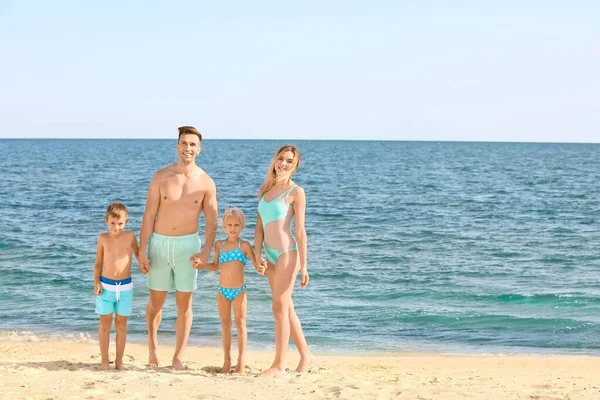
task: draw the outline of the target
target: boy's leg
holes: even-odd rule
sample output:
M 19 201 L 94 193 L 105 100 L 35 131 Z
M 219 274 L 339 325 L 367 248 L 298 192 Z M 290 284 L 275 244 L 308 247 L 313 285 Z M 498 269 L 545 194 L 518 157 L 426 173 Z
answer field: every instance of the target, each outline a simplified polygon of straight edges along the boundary
M 238 337 L 238 357 L 237 364 L 234 370 L 234 373 L 243 373 L 245 368 L 245 357 L 247 338 L 246 320 L 247 306 L 247 301 L 246 290 L 244 290 L 232 301 L 235 315 L 235 320 Z
M 124 351 L 126 343 L 127 325 L 128 317 L 117 314 L 115 314 L 116 338 L 116 349 L 115 368 L 121 370 L 127 370 L 128 368 L 123 365 L 123 359 Z
M 192 303 L 192 298 L 193 292 L 184 292 L 176 291 L 176 303 L 178 311 L 178 314 L 176 322 L 176 347 L 172 362 L 172 368 L 178 370 L 184 369 L 187 367 L 182 363 L 183 355 L 191 329 L 193 320 Z
M 108 351 L 109 347 L 109 338 L 113 315 L 111 313 L 106 315 L 100 315 L 99 338 L 99 342 L 101 354 L 101 363 L 100 370 L 108 370 L 109 364 L 109 355 Z
M 217 302 L 219 315 L 221 319 L 222 331 L 222 343 L 224 355 L 224 361 L 221 373 L 229 373 L 231 369 L 231 357 L 230 353 L 231 347 L 231 331 L 232 327 L 231 312 L 231 302 L 218 291 L 217 292 Z
M 149 358 L 147 366 L 155 367 L 159 365 L 157 350 L 158 346 L 157 333 L 162 317 L 162 309 L 168 293 L 167 291 L 156 291 L 149 288 L 149 298 L 146 310 L 146 316 L 148 335 Z

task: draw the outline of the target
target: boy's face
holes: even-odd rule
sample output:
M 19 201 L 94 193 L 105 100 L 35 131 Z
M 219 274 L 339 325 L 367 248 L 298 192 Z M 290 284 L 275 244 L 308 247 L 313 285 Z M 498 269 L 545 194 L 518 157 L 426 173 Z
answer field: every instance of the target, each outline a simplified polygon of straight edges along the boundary
M 242 222 L 241 221 L 238 217 L 232 216 L 228 216 L 223 220 L 224 228 L 225 232 L 229 235 L 236 235 L 240 233 L 243 228 Z
M 106 220 L 107 225 L 109 230 L 109 233 L 113 236 L 118 236 L 124 229 L 127 222 L 127 217 L 123 216 L 117 217 L 113 216 L 109 216 Z

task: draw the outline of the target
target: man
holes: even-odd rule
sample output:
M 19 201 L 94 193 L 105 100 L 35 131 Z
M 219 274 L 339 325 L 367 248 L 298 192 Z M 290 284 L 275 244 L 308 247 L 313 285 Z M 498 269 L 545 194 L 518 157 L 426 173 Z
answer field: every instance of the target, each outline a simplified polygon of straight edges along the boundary
M 177 162 L 155 173 L 148 191 L 140 235 L 139 261 L 142 272 L 148 274 L 149 299 L 146 312 L 149 352 L 149 366 L 158 366 L 159 362 L 157 352 L 158 343 L 157 338 L 158 327 L 162 317 L 162 309 L 169 290 L 175 287 L 178 313 L 176 323 L 176 347 L 172 362 L 172 369 L 184 369 L 183 354 L 190 332 L 193 320 L 192 307 L 192 295 L 196 287 L 197 271 L 190 261 L 194 260 L 196 267 L 200 268 L 207 263 L 215 239 L 217 227 L 217 209 L 216 188 L 214 182 L 195 162 L 196 156 L 200 153 L 202 136 L 194 127 L 184 126 L 179 128 L 178 142 L 176 146 L 179 158 Z M 204 210 L 206 228 L 202 251 L 198 230 L 198 219 Z

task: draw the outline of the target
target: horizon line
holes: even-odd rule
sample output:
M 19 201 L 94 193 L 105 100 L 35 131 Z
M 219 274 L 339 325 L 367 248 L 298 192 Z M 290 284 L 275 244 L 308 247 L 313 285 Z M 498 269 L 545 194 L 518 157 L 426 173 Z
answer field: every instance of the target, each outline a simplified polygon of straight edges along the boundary
M 353 141 L 362 142 L 406 142 L 445 143 L 463 143 L 518 144 L 587 144 L 598 145 L 600 142 L 555 141 L 523 141 L 501 140 L 445 140 L 423 139 L 363 139 L 359 138 L 349 139 L 321 139 L 281 138 L 204 138 L 201 140 L 227 140 L 250 141 L 318 141 L 324 142 L 328 141 L 349 142 Z M 24 137 L 0 137 L 0 140 L 178 140 L 175 138 L 156 138 L 116 137 Z

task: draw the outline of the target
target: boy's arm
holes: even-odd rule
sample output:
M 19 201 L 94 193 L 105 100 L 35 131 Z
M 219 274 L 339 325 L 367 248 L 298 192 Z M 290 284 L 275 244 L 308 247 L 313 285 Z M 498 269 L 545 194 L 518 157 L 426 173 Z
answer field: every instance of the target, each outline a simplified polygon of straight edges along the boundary
M 266 272 L 266 266 L 259 264 L 255 253 L 253 248 L 252 247 L 249 242 L 245 241 L 242 241 L 242 251 L 245 255 L 249 257 L 254 267 L 259 274 L 262 275 Z
M 139 248 L 137 238 L 134 232 L 131 232 L 132 239 L 131 237 L 131 239 L 132 253 L 138 262 L 139 265 L 139 254 L 138 256 Z
M 98 295 L 102 293 L 102 288 L 100 282 L 100 277 L 102 272 L 104 251 L 103 250 L 103 245 L 102 234 L 98 238 L 96 257 L 94 268 L 94 292 Z

